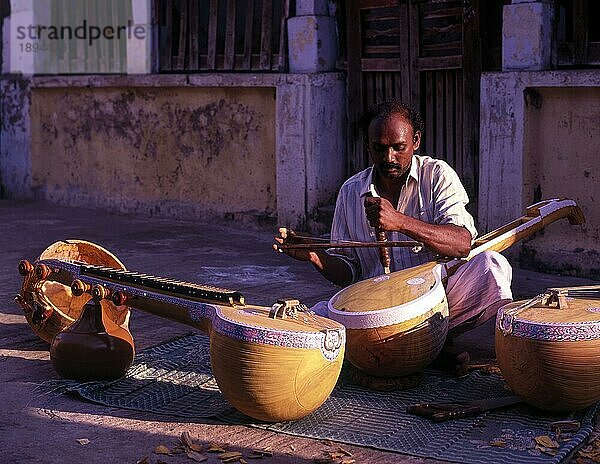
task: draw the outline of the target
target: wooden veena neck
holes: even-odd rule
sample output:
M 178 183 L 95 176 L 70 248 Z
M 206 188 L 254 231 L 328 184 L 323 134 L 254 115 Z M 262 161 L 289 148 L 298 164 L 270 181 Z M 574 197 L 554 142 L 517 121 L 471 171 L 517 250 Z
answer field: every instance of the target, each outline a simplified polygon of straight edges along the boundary
M 155 292 L 175 295 L 189 300 L 207 302 L 230 306 L 244 306 L 244 297 L 240 292 L 212 286 L 202 285 L 170 279 L 165 279 L 160 277 L 101 266 L 81 264 L 80 270 L 81 274 L 106 280 L 110 282 L 147 288 Z
M 585 223 L 585 218 L 582 211 L 573 200 L 567 199 L 560 200 L 552 199 L 539 202 L 526 208 L 525 215 L 475 240 L 474 244 L 467 258 L 455 258 L 444 265 L 449 276 L 455 272 L 458 267 L 478 254 L 487 251 L 494 251 L 501 252 L 519 241 L 529 237 L 549 224 L 563 218 L 567 218 L 572 225 L 577 225 Z

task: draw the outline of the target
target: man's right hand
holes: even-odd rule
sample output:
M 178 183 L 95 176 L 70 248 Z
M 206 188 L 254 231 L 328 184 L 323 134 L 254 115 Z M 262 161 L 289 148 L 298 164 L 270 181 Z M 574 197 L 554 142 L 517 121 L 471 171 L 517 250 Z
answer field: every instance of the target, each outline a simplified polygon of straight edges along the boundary
M 285 228 L 279 228 L 279 236 L 274 237 L 276 242 L 273 245 L 274 250 L 288 255 L 298 260 L 311 262 L 316 269 L 327 279 L 334 284 L 341 286 L 345 286 L 351 283 L 353 278 L 353 271 L 345 260 L 335 256 L 329 255 L 325 250 L 313 250 L 304 248 L 300 249 L 281 249 L 280 246 L 285 244 L 314 243 L 310 237 L 298 237 L 293 230 Z
M 279 228 L 278 230 L 280 235 L 273 237 L 277 243 L 273 244 L 273 248 L 274 250 L 288 255 L 295 259 L 302 261 L 311 261 L 313 257 L 310 255 L 315 253 L 308 249 L 295 249 L 289 250 L 280 248 L 279 245 L 288 244 L 307 243 L 311 243 L 310 238 L 299 238 L 293 230 L 285 228 Z

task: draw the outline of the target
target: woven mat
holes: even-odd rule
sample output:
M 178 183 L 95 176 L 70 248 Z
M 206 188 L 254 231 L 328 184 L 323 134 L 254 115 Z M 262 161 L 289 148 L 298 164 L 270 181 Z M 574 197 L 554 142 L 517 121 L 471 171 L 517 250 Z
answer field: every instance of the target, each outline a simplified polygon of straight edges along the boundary
M 94 382 L 80 383 L 64 380 L 47 383 L 45 387 L 62 393 L 74 392 L 91 401 L 112 406 L 167 415 L 192 421 L 210 417 L 232 424 L 242 424 L 293 435 L 325 439 L 453 462 L 466 463 L 512 462 L 527 463 L 559 463 L 587 440 L 593 429 L 592 422 L 598 405 L 579 412 L 561 415 L 546 414 L 525 405 L 515 406 L 473 417 L 436 424 L 405 413 L 407 405 L 422 402 L 458 401 L 509 395 L 501 376 L 474 372 L 459 380 L 428 370 L 420 386 L 406 391 L 376 392 L 349 384 L 344 370 L 331 396 L 317 411 L 299 421 L 270 424 L 261 423 L 238 412 L 227 403 L 220 392 L 210 370 L 208 339 L 203 335 L 194 334 L 139 352 L 133 365 L 122 379 L 110 382 Z M 549 423 L 558 420 L 576 420 L 582 423 L 577 433 L 559 436 L 560 447 L 553 456 L 536 449 L 534 437 L 542 435 L 558 438 L 549 430 Z

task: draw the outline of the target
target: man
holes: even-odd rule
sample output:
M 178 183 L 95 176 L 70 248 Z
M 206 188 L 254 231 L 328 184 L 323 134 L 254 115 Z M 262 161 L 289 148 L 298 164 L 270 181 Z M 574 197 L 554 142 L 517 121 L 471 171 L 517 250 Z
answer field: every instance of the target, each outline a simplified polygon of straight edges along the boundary
M 407 248 L 390 248 L 392 272 L 434 260 L 436 255 L 451 257 L 466 257 L 477 234 L 472 216 L 465 209 L 468 197 L 455 171 L 444 161 L 417 155 L 423 132 L 423 124 L 420 114 L 395 99 L 373 106 L 364 117 L 367 149 L 374 165 L 351 177 L 342 185 L 337 199 L 331 233 L 331 240 L 375 241 L 377 230 L 386 230 L 388 241 L 415 240 L 425 244 L 419 253 Z M 512 299 L 510 287 L 512 275 L 511 267 L 503 256 L 495 252 L 484 252 L 474 257 L 448 278 L 446 289 L 449 306 L 449 338 L 478 325 L 495 316 L 498 309 Z M 320 273 L 333 283 L 343 286 L 384 273 L 377 248 L 345 248 L 326 250 L 290 250 L 286 253 L 297 259 L 311 262 Z M 278 243 L 295 241 L 293 233 L 280 228 L 281 236 L 275 238 Z

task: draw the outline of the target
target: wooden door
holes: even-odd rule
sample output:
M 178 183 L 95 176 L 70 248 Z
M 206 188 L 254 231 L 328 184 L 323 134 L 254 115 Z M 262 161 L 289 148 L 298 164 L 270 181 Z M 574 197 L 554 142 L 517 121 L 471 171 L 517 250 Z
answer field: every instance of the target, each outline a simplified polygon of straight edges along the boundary
M 347 175 L 353 174 L 369 165 L 359 120 L 368 106 L 384 99 L 397 97 L 421 111 L 425 124 L 421 152 L 445 160 L 457 170 L 471 198 L 470 211 L 476 213 L 478 174 L 479 86 L 480 68 L 478 30 L 478 0 L 352 0 L 339 3 L 346 41 L 340 64 L 346 66 L 348 74 L 348 152 Z

